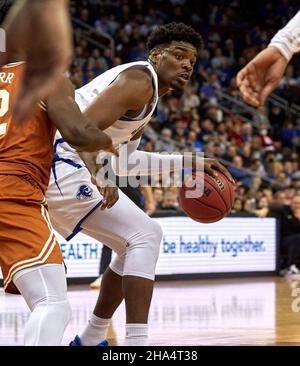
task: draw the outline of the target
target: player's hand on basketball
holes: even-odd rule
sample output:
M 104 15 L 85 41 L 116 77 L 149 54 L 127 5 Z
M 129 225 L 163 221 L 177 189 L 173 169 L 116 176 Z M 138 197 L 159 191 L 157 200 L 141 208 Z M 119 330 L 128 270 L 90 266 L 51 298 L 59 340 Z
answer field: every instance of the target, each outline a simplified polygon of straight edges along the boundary
M 232 182 L 235 186 L 235 181 L 231 175 L 228 171 L 218 160 L 209 158 L 204 158 L 204 172 L 208 174 L 214 178 L 218 176 L 218 171 L 219 171 L 225 175 L 231 183 Z
M 0 64 L 4 64 L 10 62 L 17 57 L 21 61 L 26 61 L 25 67 L 25 71 L 15 105 L 14 117 L 18 120 L 22 120 L 28 117 L 40 99 L 46 98 L 55 88 L 58 80 L 64 72 L 66 72 L 72 57 L 72 44 L 71 27 L 67 1 L 36 1 L 27 0 L 23 1 L 18 1 L 14 7 L 9 13 L 2 26 L 5 30 L 6 34 L 6 52 L 2 52 L 0 58 Z
M 269 47 L 262 51 L 237 74 L 237 84 L 244 100 L 249 104 L 255 107 L 258 107 L 264 104 L 266 99 L 279 84 L 287 66 L 288 62 L 284 56 L 274 47 Z

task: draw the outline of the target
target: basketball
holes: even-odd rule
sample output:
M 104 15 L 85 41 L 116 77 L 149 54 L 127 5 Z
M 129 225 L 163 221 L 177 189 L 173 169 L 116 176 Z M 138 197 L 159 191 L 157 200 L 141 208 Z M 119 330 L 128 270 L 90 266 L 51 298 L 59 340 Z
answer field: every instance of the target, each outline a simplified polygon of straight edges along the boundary
M 195 221 L 203 223 L 213 223 L 219 221 L 229 214 L 233 205 L 235 198 L 235 193 L 233 184 L 229 181 L 225 175 L 218 171 L 218 177 L 214 178 L 205 173 L 194 173 L 186 178 L 183 185 L 179 190 L 179 203 L 184 212 Z

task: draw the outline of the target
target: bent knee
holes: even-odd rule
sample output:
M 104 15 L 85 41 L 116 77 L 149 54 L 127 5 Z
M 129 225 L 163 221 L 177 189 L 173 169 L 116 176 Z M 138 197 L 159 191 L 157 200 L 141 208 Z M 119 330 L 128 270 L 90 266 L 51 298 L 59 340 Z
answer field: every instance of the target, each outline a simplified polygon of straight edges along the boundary
M 48 298 L 44 301 L 39 303 L 35 308 L 39 308 L 44 309 L 45 316 L 48 316 L 49 319 L 55 318 L 57 322 L 58 321 L 62 323 L 66 324 L 70 321 L 72 313 L 72 310 L 69 302 L 67 299 L 58 301 L 53 301 Z
M 160 245 L 162 239 L 163 233 L 163 231 L 161 225 L 154 220 L 152 218 L 151 221 L 143 228 L 145 231 L 145 235 L 147 235 L 150 239 L 151 237 L 151 241 L 158 246 Z
M 144 225 L 141 225 L 141 229 L 132 236 L 128 241 L 127 254 L 132 251 L 138 251 L 142 250 L 145 256 L 149 257 L 150 256 L 155 258 L 155 262 L 158 258 L 160 245 L 162 238 L 163 233 L 160 224 L 150 218 Z
M 155 233 L 155 235 L 160 245 L 163 235 L 163 231 L 161 225 L 157 222 L 153 220 L 152 221 L 152 225 L 154 226 L 153 229 Z

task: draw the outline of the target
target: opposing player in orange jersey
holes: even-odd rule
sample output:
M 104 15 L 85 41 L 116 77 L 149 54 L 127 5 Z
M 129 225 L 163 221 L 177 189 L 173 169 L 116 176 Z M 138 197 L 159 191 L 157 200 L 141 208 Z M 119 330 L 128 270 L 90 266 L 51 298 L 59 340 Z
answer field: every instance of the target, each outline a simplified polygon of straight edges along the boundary
M 3 273 L 5 291 L 13 293 L 21 293 L 32 312 L 25 329 L 25 345 L 60 345 L 64 330 L 70 318 L 70 308 L 66 294 L 65 270 L 59 245 L 55 238 L 48 214 L 44 195 L 48 185 L 53 155 L 53 141 L 57 126 L 66 141 L 79 151 L 113 150 L 110 137 L 86 120 L 75 103 L 73 85 L 62 75 L 56 91 L 45 100 L 37 105 L 31 117 L 21 124 L 15 124 L 12 115 L 12 107 L 24 70 L 24 62 L 8 64 L 0 69 L 0 265 Z
M 14 113 L 18 120 L 23 119 L 29 116 L 36 103 L 50 94 L 55 88 L 61 73 L 67 69 L 71 61 L 73 48 L 71 23 L 69 11 L 69 0 L 0 0 L 0 20 L 6 16 L 4 23 L 1 22 L 1 26 L 5 31 L 5 52 L 3 52 L 3 44 L 0 44 L 0 65 L 2 66 L 11 61 L 10 57 L 17 51 L 22 53 L 22 58 L 26 63 L 23 80 L 20 85 L 16 106 Z M 0 36 L 0 42 L 3 41 Z

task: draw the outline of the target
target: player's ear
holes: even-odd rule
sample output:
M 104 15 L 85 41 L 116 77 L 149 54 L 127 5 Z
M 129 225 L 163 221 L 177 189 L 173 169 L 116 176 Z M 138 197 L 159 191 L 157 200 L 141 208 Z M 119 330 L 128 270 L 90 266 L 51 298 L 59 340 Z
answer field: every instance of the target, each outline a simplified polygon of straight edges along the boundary
M 154 65 L 157 65 L 161 56 L 161 51 L 157 48 L 153 48 L 155 49 L 152 49 L 150 53 L 150 57 L 149 57 L 151 61 Z

